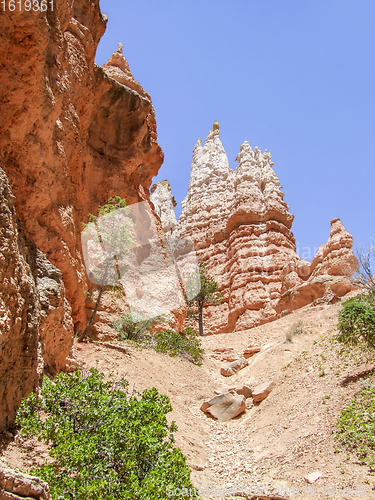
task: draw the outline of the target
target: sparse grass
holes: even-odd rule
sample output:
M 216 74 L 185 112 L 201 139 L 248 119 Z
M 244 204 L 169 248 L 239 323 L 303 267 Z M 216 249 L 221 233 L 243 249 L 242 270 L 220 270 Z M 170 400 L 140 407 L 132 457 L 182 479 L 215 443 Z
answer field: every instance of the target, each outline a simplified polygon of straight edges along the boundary
M 204 351 L 201 347 L 201 341 L 196 331 L 191 327 L 187 327 L 180 333 L 170 330 L 166 330 L 159 332 L 154 336 L 155 344 L 155 350 L 158 352 L 167 353 L 171 356 L 178 356 L 183 357 L 195 364 L 200 365 L 202 364 L 202 356 Z
M 190 326 L 186 328 L 180 333 L 168 329 L 152 334 L 150 331 L 156 320 L 161 319 L 160 317 L 146 320 L 139 316 L 128 314 L 123 316 L 112 325 L 114 329 L 120 333 L 120 340 L 127 341 L 140 348 L 151 348 L 158 352 L 165 353 L 173 357 L 177 356 L 185 358 L 194 364 L 201 365 L 204 351 L 201 347 L 201 341 L 196 331 Z
M 361 464 L 368 465 L 371 469 L 375 469 L 375 387 L 364 387 L 353 399 L 347 407 L 343 409 L 336 425 L 335 437 L 339 445 L 343 447 L 348 451 L 356 454 Z
M 304 329 L 304 326 L 302 321 L 297 321 L 299 322 L 294 323 L 289 329 L 286 334 L 286 338 L 285 342 L 292 342 L 293 337 L 302 333 L 303 333 Z
M 106 291 L 110 291 L 113 292 L 113 293 L 116 298 L 120 298 L 125 297 L 123 289 L 121 285 L 110 286 L 108 285 L 105 287 Z

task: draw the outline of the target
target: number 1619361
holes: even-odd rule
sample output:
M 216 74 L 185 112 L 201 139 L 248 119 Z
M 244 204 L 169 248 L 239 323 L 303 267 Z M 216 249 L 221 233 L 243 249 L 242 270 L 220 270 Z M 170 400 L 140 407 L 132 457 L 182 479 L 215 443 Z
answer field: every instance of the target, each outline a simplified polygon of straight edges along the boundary
M 23 11 L 46 12 L 49 8 L 52 12 L 54 8 L 54 0 L 0 0 L 0 10 L 13 12 L 18 11 L 20 12 Z

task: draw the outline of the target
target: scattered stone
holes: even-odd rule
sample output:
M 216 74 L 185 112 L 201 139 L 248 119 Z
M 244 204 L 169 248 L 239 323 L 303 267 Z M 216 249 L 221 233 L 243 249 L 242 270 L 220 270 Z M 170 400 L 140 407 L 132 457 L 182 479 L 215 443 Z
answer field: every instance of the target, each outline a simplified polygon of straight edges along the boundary
M 253 407 L 254 406 L 254 402 L 252 398 L 249 398 L 245 400 L 247 409 L 249 409 Z
M 250 398 L 254 395 L 253 394 L 252 388 L 246 385 L 242 385 L 244 386 L 235 389 L 236 393 L 240 395 L 244 395 L 246 399 L 249 398 Z
M 322 475 L 319 471 L 315 471 L 304 478 L 306 482 L 311 484 L 313 483 L 321 477 Z
M 272 381 L 268 381 L 257 386 L 255 388 L 252 395 L 254 402 L 259 402 L 263 400 L 268 397 L 269 393 L 271 392 L 275 385 L 276 384 Z
M 235 352 L 233 348 L 215 348 L 217 349 L 213 349 L 213 354 L 210 355 L 210 357 L 221 361 L 232 362 L 238 359 L 239 358 L 239 354 Z
M 249 347 L 245 349 L 242 356 L 247 359 L 251 357 L 256 353 L 260 351 L 260 347 Z
M 251 387 L 246 385 L 244 385 L 236 388 L 232 387 L 227 389 L 227 392 L 234 392 L 240 395 L 244 395 L 246 399 L 249 398 L 251 398 L 253 393 Z M 215 394 L 219 394 L 222 392 L 216 392 L 215 390 Z
M 255 496 L 251 493 L 249 494 L 242 488 L 241 487 L 238 491 L 234 490 L 233 493 L 235 494 L 235 498 L 240 497 L 244 498 L 248 500 L 288 500 L 286 499 L 290 497 L 285 496 L 271 495 L 260 495 L 262 496 L 256 495 Z
M 113 343 L 99 341 L 95 341 L 95 344 L 97 344 L 100 346 L 106 347 L 112 349 L 119 351 L 128 355 L 130 355 L 130 351 L 128 348 L 117 345 L 111 344 Z M 97 351 L 100 351 L 100 348 L 96 348 Z
M 246 409 L 245 397 L 243 395 L 239 395 L 233 392 L 227 392 L 216 396 L 210 400 L 202 404 L 201 409 L 204 412 L 209 414 L 215 418 L 222 422 L 227 421 L 237 416 L 245 411 Z
M 221 368 L 221 371 L 220 371 L 222 375 L 227 377 L 231 376 L 235 374 L 240 370 L 247 366 L 248 365 L 248 361 L 243 357 L 240 358 L 230 363 L 226 366 Z
M 198 465 L 195 464 L 191 465 L 191 468 L 198 471 L 203 471 L 205 467 L 201 465 Z
M 210 407 L 210 403 L 209 401 L 205 401 L 205 403 L 204 401 L 200 408 L 202 412 L 207 413 L 208 408 Z

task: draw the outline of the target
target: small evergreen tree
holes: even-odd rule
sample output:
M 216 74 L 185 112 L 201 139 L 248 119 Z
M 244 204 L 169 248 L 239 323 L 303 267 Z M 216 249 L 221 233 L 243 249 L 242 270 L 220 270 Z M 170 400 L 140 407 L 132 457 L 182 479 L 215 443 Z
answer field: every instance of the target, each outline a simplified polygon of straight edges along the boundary
M 101 246 L 104 257 L 104 269 L 100 270 L 96 269 L 96 278 L 100 284 L 99 292 L 93 312 L 84 330 L 79 336 L 79 342 L 84 339 L 94 321 L 105 286 L 109 284 L 109 281 L 117 281 L 117 283 L 121 283 L 121 263 L 122 257 L 128 248 L 134 245 L 133 239 L 131 233 L 132 222 L 128 216 L 131 208 L 127 206 L 126 200 L 118 196 L 109 198 L 106 204 L 99 206 L 98 211 L 98 217 L 92 214 L 88 214 L 89 224 L 82 223 L 84 230 L 94 227 L 96 232 L 93 236 L 93 240 Z
M 112 328 L 120 334 L 120 340 L 128 340 L 139 341 L 149 334 L 149 332 L 154 324 L 156 322 L 161 318 L 159 317 L 149 318 L 145 319 L 142 315 L 133 312 L 123 315 L 112 324 Z
M 188 310 L 188 315 L 198 321 L 199 327 L 199 335 L 204 336 L 203 325 L 203 307 L 206 305 L 219 305 L 222 300 L 222 296 L 219 292 L 217 283 L 213 278 L 209 276 L 203 262 L 200 262 L 196 273 L 191 273 L 187 281 L 185 289 L 185 299 Z M 200 282 L 200 292 L 191 299 L 187 298 L 193 296 L 199 282 Z M 198 309 L 198 318 L 195 314 Z

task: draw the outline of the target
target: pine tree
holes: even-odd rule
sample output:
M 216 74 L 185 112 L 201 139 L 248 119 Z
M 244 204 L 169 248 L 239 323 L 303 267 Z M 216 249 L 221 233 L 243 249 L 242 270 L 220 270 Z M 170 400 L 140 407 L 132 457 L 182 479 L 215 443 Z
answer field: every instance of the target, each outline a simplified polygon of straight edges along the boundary
M 185 289 L 185 299 L 188 310 L 188 315 L 198 321 L 199 327 L 199 335 L 204 336 L 203 325 L 203 307 L 207 305 L 219 305 L 222 300 L 222 296 L 219 292 L 217 283 L 213 278 L 209 276 L 203 262 L 200 262 L 196 273 L 190 274 Z M 200 283 L 200 291 L 195 295 L 195 293 L 199 288 Z M 198 309 L 198 318 L 195 314 Z

